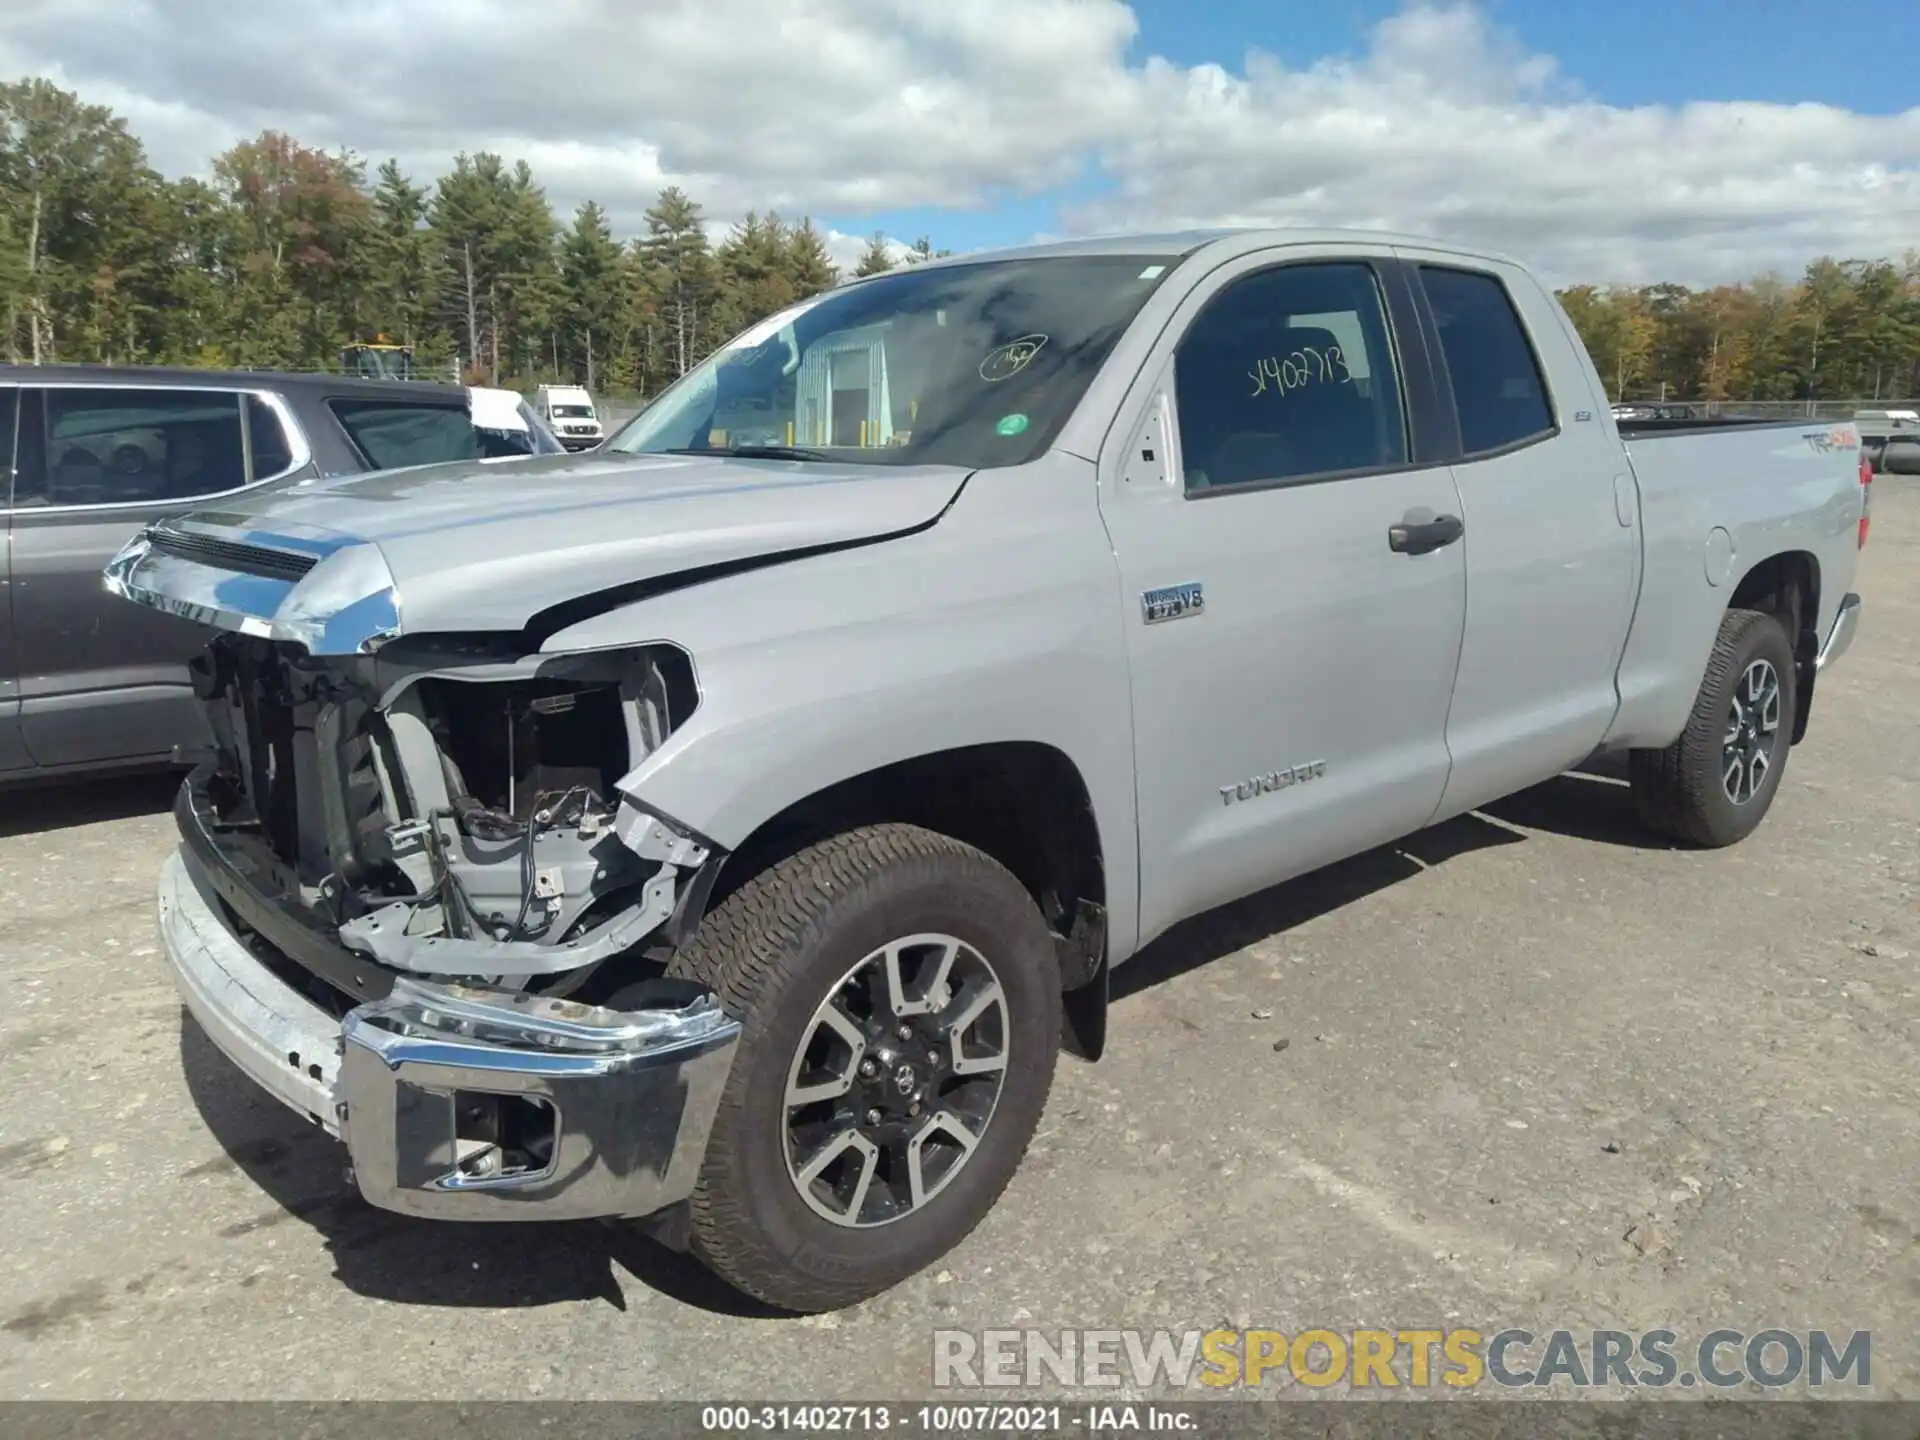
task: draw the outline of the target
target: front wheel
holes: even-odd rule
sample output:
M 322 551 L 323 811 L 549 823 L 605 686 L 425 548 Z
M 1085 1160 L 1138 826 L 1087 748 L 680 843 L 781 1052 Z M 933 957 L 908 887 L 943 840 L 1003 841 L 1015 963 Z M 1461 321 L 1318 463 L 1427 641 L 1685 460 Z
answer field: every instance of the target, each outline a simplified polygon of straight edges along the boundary
M 1632 752 L 1629 772 L 1639 816 L 1653 829 L 1692 844 L 1709 847 L 1729 845 L 1745 838 L 1760 824 L 1777 791 L 1789 753 L 1797 700 L 1797 676 L 1791 642 L 1781 621 L 1768 613 L 1736 609 L 1725 615 L 1686 730 L 1666 749 Z
M 994 1205 L 1023 1158 L 1050 1089 L 1060 1034 L 1060 985 L 1052 938 L 1032 898 L 1009 872 L 979 850 L 917 826 L 883 825 L 849 831 L 804 849 L 752 878 L 705 919 L 669 971 L 712 987 L 744 1028 L 691 1205 L 692 1247 L 711 1268 L 744 1293 L 792 1311 L 843 1307 L 879 1293 L 932 1263 L 961 1241 Z

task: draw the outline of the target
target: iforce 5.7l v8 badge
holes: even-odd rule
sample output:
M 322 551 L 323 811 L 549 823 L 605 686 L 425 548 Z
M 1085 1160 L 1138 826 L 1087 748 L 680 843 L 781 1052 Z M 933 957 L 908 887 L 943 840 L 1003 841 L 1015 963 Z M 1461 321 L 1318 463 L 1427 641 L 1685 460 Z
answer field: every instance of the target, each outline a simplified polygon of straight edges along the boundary
M 1142 594 L 1144 623 L 1153 624 L 1198 615 L 1204 611 L 1203 586 L 1197 582 L 1189 582 L 1177 585 L 1148 590 Z

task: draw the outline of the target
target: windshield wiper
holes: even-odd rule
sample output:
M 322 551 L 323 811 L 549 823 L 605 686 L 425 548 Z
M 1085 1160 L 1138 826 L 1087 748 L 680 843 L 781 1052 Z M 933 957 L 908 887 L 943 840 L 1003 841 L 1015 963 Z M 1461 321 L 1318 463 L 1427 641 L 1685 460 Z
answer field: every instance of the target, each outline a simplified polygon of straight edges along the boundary
M 689 447 L 671 448 L 658 453 L 689 455 L 808 461 L 823 461 L 832 458 L 822 451 L 791 446 L 747 444 L 715 447 Z

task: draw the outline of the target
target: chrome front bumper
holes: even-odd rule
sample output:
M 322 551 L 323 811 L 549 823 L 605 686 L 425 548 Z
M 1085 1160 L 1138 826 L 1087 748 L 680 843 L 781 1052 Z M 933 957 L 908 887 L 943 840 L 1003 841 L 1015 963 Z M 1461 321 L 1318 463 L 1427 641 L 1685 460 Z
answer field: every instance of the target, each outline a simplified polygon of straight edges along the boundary
M 538 997 L 513 998 L 398 978 L 390 996 L 360 1005 L 338 1021 L 268 970 L 231 929 L 184 851 L 163 864 L 157 902 L 162 947 L 186 1006 L 215 1045 L 259 1086 L 346 1143 L 359 1191 L 375 1206 L 417 1216 L 468 1221 L 640 1217 L 674 1204 L 691 1193 L 740 1032 L 711 993 L 684 982 L 659 982 L 659 1007 L 617 1011 Z
M 1862 602 L 1859 594 L 1849 593 L 1843 599 L 1835 622 L 1816 659 L 1816 671 L 1821 671 L 1844 655 L 1853 643 L 1859 623 Z

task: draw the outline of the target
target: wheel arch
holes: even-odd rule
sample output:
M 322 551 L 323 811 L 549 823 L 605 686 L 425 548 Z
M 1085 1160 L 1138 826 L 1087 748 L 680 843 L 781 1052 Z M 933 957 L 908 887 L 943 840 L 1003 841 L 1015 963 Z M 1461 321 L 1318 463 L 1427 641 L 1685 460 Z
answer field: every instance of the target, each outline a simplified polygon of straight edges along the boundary
M 1109 866 L 1087 781 L 1074 761 L 1058 747 L 1037 741 L 1002 741 L 947 748 L 884 764 L 821 787 L 767 818 L 721 860 L 700 910 L 708 914 L 753 876 L 824 837 L 866 824 L 913 824 L 974 846 L 1007 868 L 1033 898 L 1055 939 L 1067 1004 L 1068 1042 L 1082 1056 L 1096 1059 L 1104 1046 Z
M 1755 610 L 1775 616 L 1786 628 L 1794 655 L 1796 678 L 1796 702 L 1790 741 L 1797 746 L 1807 731 L 1813 696 L 1820 639 L 1818 629 L 1821 595 L 1821 572 L 1818 557 L 1807 550 L 1780 551 L 1754 563 L 1746 570 L 1731 596 L 1727 609 Z

